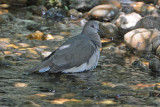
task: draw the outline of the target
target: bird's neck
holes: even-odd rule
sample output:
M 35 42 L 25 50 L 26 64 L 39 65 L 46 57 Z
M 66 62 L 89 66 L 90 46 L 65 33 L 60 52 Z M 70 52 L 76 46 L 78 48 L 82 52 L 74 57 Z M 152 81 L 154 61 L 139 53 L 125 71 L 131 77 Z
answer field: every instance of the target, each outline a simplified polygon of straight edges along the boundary
M 83 35 L 88 37 L 89 39 L 90 40 L 96 45 L 100 48 L 101 48 L 101 40 L 99 34 L 94 32 L 95 33 L 90 32 L 84 33 L 82 32 Z

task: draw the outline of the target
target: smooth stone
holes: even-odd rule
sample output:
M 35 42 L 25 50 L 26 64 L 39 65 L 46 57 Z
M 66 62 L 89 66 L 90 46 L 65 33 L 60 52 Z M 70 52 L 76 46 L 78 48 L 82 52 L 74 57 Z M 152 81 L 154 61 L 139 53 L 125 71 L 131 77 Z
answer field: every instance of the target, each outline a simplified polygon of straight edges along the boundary
M 150 29 L 138 28 L 140 29 L 136 29 L 129 32 L 124 35 L 124 40 L 127 45 L 131 48 L 135 49 L 139 51 L 151 51 L 155 48 L 153 46 L 154 40 L 154 39 L 159 37 L 160 35 L 160 31 L 159 31 L 155 29 Z
M 117 33 L 119 33 L 118 29 L 115 24 L 102 22 L 101 24 L 100 22 L 100 36 L 103 38 L 112 38 L 113 39 L 118 38 L 119 34 Z
M 160 73 L 160 60 L 157 58 L 154 58 L 150 59 L 149 63 L 149 67 L 153 72 Z
M 134 29 L 134 28 L 136 24 L 141 18 L 141 17 L 138 13 L 132 12 L 134 13 L 127 14 L 121 13 L 121 14 L 116 21 L 116 26 L 119 28 L 120 36 L 122 36 L 126 33 Z
M 70 9 L 68 12 L 68 16 L 72 19 L 77 19 L 83 16 L 84 15 L 80 12 L 79 12 L 75 9 Z
M 114 19 L 117 15 L 119 12 L 118 8 L 116 6 L 109 4 L 102 4 L 104 5 L 99 5 L 92 8 L 88 13 L 89 14 L 87 14 L 90 19 L 95 19 L 99 20 L 110 21 Z
M 138 21 L 136 25 L 135 24 L 135 29 L 140 28 L 152 29 L 156 29 L 160 30 L 160 17 L 151 16 L 147 16 Z
M 124 14 L 129 14 L 134 12 L 133 8 L 127 5 L 128 6 L 123 6 L 122 8 L 122 12 L 126 13 Z
M 44 15 L 42 14 L 47 12 L 47 8 L 45 6 L 39 5 L 41 6 L 33 6 L 32 8 L 32 12 L 37 15 Z
M 59 21 L 63 19 L 65 15 L 65 11 L 59 8 L 50 8 L 47 12 L 43 13 L 43 17 L 45 17 L 47 19 L 51 19 L 53 21 Z
M 157 9 L 153 6 L 155 5 L 150 4 L 146 4 L 143 2 L 134 2 L 136 3 L 131 3 L 130 6 L 131 7 L 135 10 L 134 11 L 142 15 L 143 16 L 149 15 L 152 14 L 153 11 Z

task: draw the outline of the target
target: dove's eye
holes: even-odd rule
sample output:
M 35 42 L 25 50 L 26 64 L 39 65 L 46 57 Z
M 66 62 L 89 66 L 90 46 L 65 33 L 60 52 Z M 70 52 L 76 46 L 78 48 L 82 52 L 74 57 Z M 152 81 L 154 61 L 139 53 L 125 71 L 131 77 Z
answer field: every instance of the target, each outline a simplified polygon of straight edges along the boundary
M 94 24 L 93 26 L 92 24 L 91 27 L 95 28 Z

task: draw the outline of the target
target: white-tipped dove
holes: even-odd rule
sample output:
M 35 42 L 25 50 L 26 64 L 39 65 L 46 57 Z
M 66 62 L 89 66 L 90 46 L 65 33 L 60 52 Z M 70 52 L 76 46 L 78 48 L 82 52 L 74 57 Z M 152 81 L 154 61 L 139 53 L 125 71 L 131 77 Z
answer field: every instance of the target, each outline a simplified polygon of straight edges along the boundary
M 100 37 L 98 33 L 99 31 L 99 22 L 95 21 L 88 21 L 85 25 L 81 33 L 82 34 L 80 34 L 69 39 L 64 43 L 58 49 L 53 52 L 47 57 L 37 66 L 28 71 L 32 72 L 37 71 L 38 71 L 41 73 L 47 72 L 54 73 L 60 72 L 63 73 L 69 73 L 80 72 L 88 70 L 91 70 L 95 68 L 98 62 L 100 53 L 101 43 Z

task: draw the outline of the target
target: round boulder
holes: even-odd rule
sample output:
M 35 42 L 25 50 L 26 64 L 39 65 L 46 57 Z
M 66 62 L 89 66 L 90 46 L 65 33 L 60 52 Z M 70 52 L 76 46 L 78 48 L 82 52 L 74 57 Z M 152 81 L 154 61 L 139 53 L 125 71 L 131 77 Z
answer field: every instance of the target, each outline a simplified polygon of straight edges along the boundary
M 124 35 L 124 40 L 128 46 L 139 51 L 151 51 L 154 50 L 152 49 L 157 50 L 153 48 L 157 47 L 153 45 L 155 44 L 154 43 L 156 38 L 160 38 L 159 35 L 160 37 L 160 31 L 159 31 L 155 29 L 150 29 L 138 28 L 140 29 L 136 29 L 129 32 Z
M 70 9 L 67 14 L 71 19 L 77 19 L 83 16 L 84 15 L 80 12 L 79 12 L 75 9 Z
M 150 4 L 146 4 L 143 2 L 134 2 L 136 3 L 131 3 L 130 6 L 131 7 L 135 10 L 133 11 L 135 11 L 142 15 L 142 16 L 151 15 L 152 14 L 154 10 L 155 10 L 157 9 L 153 6 L 155 5 Z
M 160 30 L 160 17 L 152 16 L 147 16 L 138 21 L 136 25 L 135 24 L 135 29 L 140 28 L 152 29 L 156 29 Z
M 149 63 L 149 67 L 152 71 L 156 73 L 160 73 L 160 62 L 158 58 L 153 58 L 151 59 L 150 59 Z
M 114 39 L 118 37 L 119 36 L 118 32 L 119 34 L 118 29 L 115 24 L 109 23 L 102 22 L 104 23 L 100 23 L 100 36 L 103 38 L 110 38 Z
M 94 19 L 106 21 L 110 21 L 114 19 L 117 15 L 119 12 L 118 8 L 116 6 L 109 4 L 103 4 L 105 5 L 100 5 L 96 6 L 89 11 L 88 14 L 87 14 L 90 19 Z
M 116 21 L 116 25 L 118 28 L 121 36 L 122 36 L 126 33 L 134 29 L 134 28 L 136 24 L 141 18 L 141 17 L 138 13 L 132 12 L 134 13 L 127 14 L 121 13 L 121 14 Z

